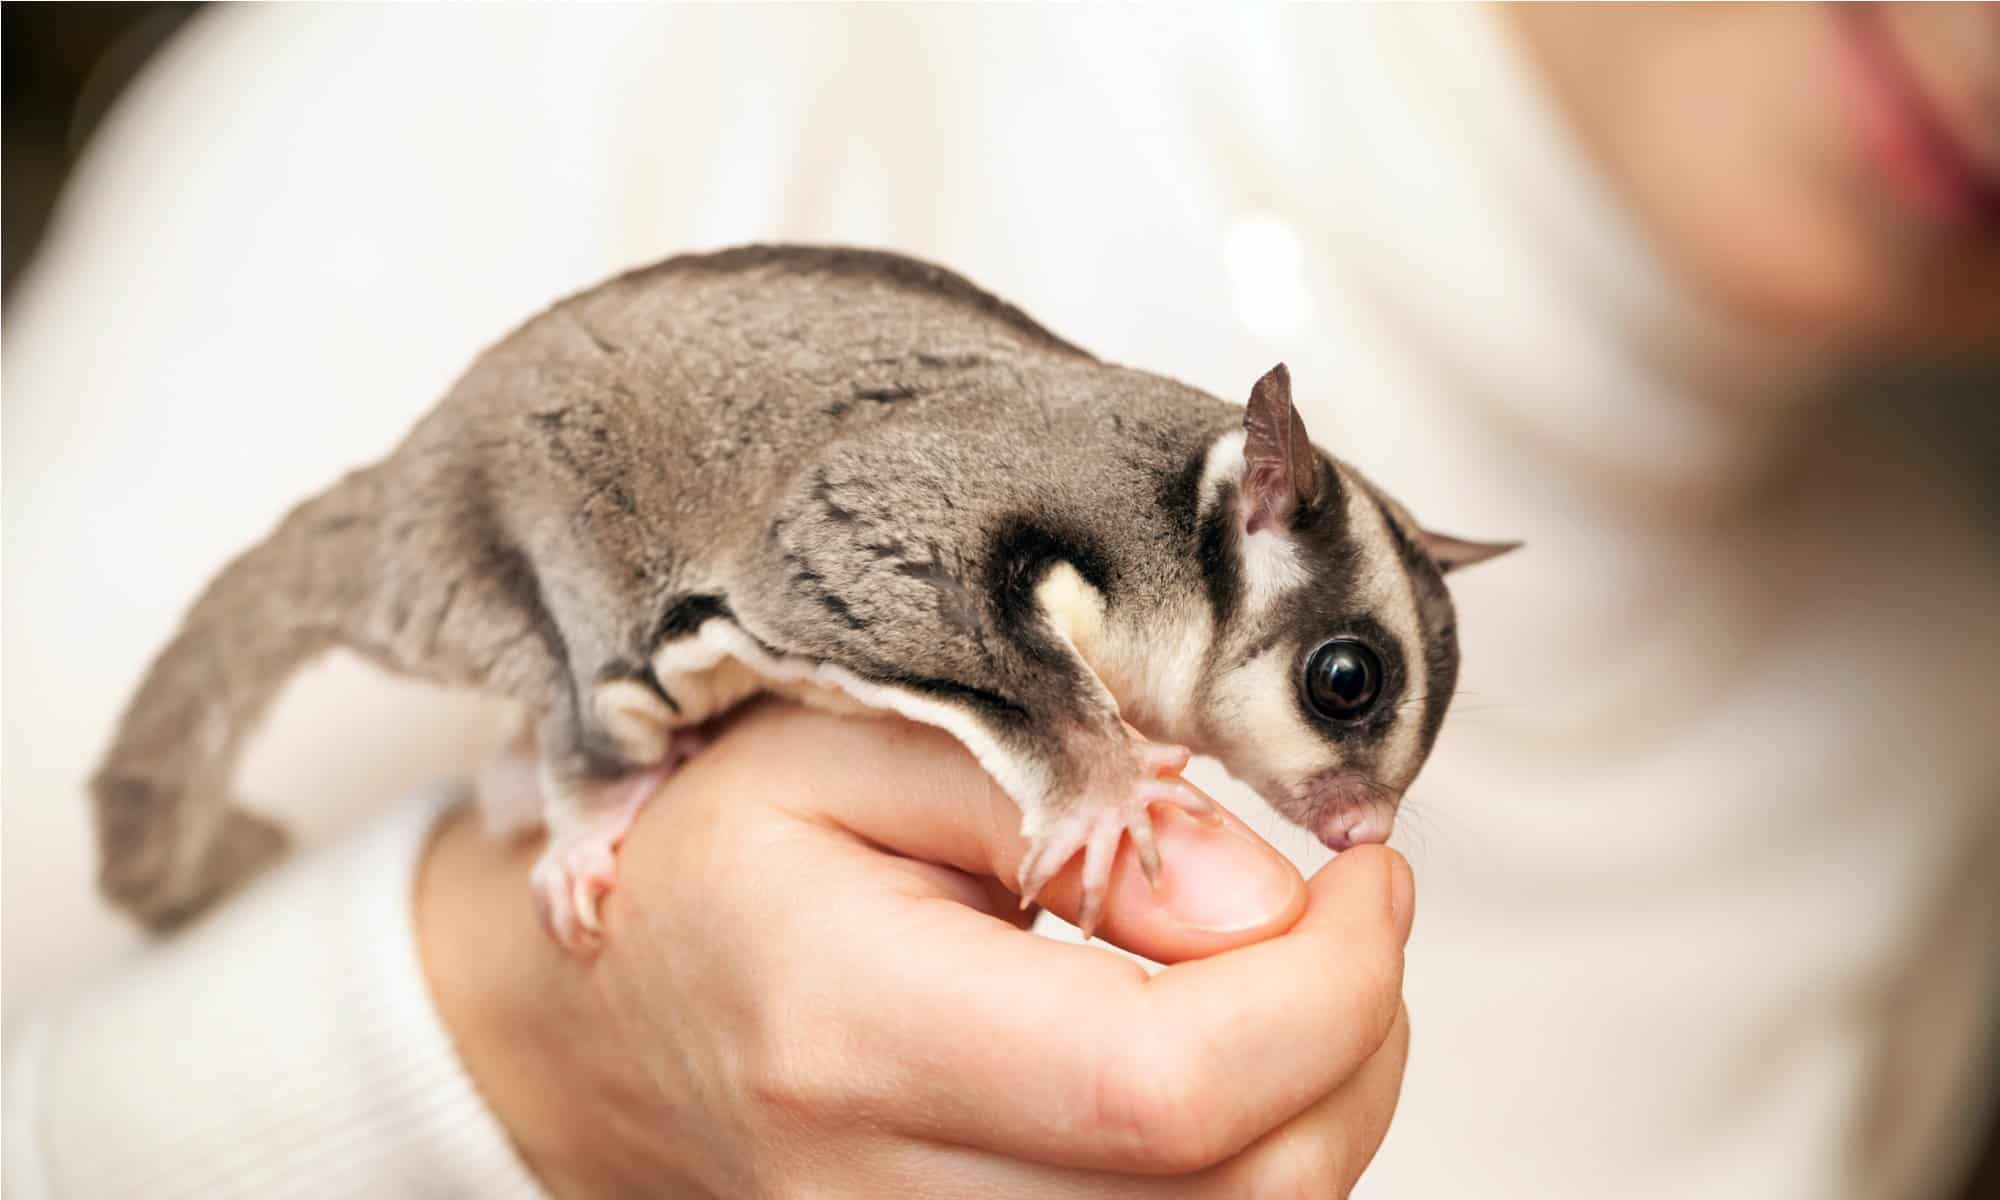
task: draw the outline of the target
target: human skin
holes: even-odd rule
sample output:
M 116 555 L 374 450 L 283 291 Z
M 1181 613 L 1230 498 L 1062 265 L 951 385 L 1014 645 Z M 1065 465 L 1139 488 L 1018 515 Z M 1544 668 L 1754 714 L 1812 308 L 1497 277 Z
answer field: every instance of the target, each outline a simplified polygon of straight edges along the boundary
M 1840 348 L 1864 353 L 2000 346 L 2000 65 L 2000 7 L 1988 4 L 1563 5 L 1509 5 L 1509 15 L 1584 148 L 1667 261 L 1718 312 L 1784 343 L 1810 350 Z M 1926 124 L 1949 144 L 1947 166 L 1913 144 Z M 1864 58 L 1904 81 L 1891 89 L 1869 85 Z M 1939 170 L 1971 176 L 1971 187 L 1938 184 Z
M 1351 849 L 1306 883 L 1287 860 L 1230 817 L 1220 828 L 1168 816 L 1159 832 L 1170 875 L 1155 894 L 1125 846 L 1115 870 L 1103 938 L 1172 966 L 1153 976 L 1119 955 L 1032 935 L 1008 887 L 1024 849 L 1013 804 L 947 735 L 892 719 L 840 718 L 777 704 L 758 704 L 676 776 L 640 817 L 622 850 L 621 886 L 607 900 L 605 949 L 587 964 L 564 955 L 539 928 L 522 881 L 536 846 L 492 843 L 464 816 L 442 828 L 422 868 L 415 906 L 419 945 L 439 1010 L 476 1082 L 532 1168 L 556 1196 L 1142 1196 L 1346 1194 L 1385 1136 L 1400 1085 L 1409 1034 L 1399 992 L 1414 895 L 1407 863 L 1381 846 Z M 1047 889 L 1048 906 L 1067 916 L 1078 899 L 1074 864 Z

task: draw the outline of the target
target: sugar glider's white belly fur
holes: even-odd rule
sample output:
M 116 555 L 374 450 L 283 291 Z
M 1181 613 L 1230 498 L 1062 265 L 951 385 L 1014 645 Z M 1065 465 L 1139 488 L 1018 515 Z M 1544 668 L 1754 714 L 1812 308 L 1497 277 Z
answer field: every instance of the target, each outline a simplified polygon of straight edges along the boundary
M 803 663 L 792 664 L 760 652 L 751 663 L 738 656 L 736 641 L 719 633 L 708 636 L 697 635 L 668 644 L 657 653 L 651 668 L 662 689 L 675 700 L 672 707 L 653 689 L 633 680 L 615 680 L 597 686 L 591 700 L 606 729 L 614 733 L 621 751 L 640 761 L 655 761 L 664 756 L 667 737 L 673 730 L 693 727 L 725 713 L 761 693 L 777 694 L 820 709 L 844 714 L 883 713 L 883 706 L 869 704 L 832 682 L 821 680 Z
M 1024 765 L 1017 756 L 1005 754 L 989 734 L 959 708 L 928 700 L 906 690 L 872 682 L 837 665 L 773 654 L 726 617 L 709 618 L 694 634 L 666 643 L 656 651 L 649 666 L 660 687 L 676 701 L 677 712 L 649 687 L 626 680 L 599 685 L 592 699 L 605 723 L 631 750 L 654 749 L 655 760 L 671 731 L 698 725 L 764 692 L 784 696 L 821 709 L 844 714 L 893 714 L 947 730 L 970 749 L 986 771 L 1002 784 L 1044 784 L 1043 780 L 1023 778 Z

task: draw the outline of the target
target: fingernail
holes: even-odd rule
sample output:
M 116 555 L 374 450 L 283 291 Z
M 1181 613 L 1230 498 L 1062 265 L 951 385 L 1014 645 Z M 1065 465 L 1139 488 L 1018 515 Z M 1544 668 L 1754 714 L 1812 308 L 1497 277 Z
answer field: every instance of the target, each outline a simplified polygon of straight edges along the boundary
M 1414 882 L 1413 873 L 1406 859 L 1401 854 L 1393 854 L 1389 869 L 1388 903 L 1391 919 L 1398 929 L 1401 941 L 1406 945 L 1413 927 L 1414 909 Z
M 1269 924 L 1287 912 L 1299 885 L 1295 874 L 1274 851 L 1228 825 L 1210 825 L 1177 813 L 1156 823 L 1156 836 L 1166 869 L 1155 899 L 1161 908 L 1185 929 L 1214 934 L 1236 933 Z

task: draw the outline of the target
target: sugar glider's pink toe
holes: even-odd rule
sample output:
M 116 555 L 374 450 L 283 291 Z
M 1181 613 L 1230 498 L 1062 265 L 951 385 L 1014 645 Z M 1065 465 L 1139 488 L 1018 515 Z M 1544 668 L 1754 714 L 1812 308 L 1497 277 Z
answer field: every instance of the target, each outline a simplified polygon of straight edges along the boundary
M 593 953 L 601 943 L 602 929 L 599 902 L 616 883 L 616 862 L 612 845 L 599 839 L 567 843 L 552 843 L 538 860 L 531 875 L 539 912 L 546 927 L 564 949 L 580 957 Z
M 668 731 L 656 765 L 612 781 L 576 781 L 560 786 L 558 794 L 543 799 L 543 818 L 548 830 L 548 842 L 530 876 L 538 910 L 550 934 L 567 950 L 582 957 L 594 952 L 602 941 L 601 901 L 616 886 L 617 850 L 639 812 L 669 776 L 708 745 L 713 735 L 707 727 L 697 726 Z
M 1140 795 L 1146 804 L 1163 804 L 1178 808 L 1211 824 L 1220 823 L 1221 817 L 1213 802 L 1207 795 L 1184 780 L 1176 777 L 1156 779 L 1141 786 Z
M 1186 767 L 1192 755 L 1186 747 L 1168 744 L 1154 744 L 1148 743 L 1142 749 L 1143 768 L 1146 774 L 1161 778 L 1176 776 Z
M 1123 726 L 1140 756 L 1142 772 L 1147 775 L 1164 778 L 1178 775 L 1186 767 L 1192 756 L 1191 751 L 1186 747 L 1172 744 L 1151 742 L 1127 721 Z
M 616 852 L 640 810 L 662 784 L 673 767 L 665 764 L 605 785 L 593 785 L 548 810 L 548 841 L 532 872 L 531 881 L 544 925 L 565 949 L 582 957 L 595 951 L 602 938 L 601 901 L 615 886 L 617 875 Z

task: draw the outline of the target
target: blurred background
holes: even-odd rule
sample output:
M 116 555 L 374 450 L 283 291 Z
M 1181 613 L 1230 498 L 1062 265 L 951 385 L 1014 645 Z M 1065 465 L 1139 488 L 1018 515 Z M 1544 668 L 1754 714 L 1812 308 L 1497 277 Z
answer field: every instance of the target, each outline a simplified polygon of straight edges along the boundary
M 4 17 L 4 286 L 11 320 L 12 308 L 24 271 L 33 271 L 36 254 L 66 179 L 122 96 L 138 96 L 140 103 L 170 104 L 180 93 L 146 93 L 143 88 L 127 91 L 148 63 L 180 35 L 216 15 L 202 12 L 204 5 L 174 4 L 5 5 L 0 11 Z M 564 231 L 525 220 L 515 235 L 519 241 L 487 244 L 470 251 L 457 247 L 458 259 L 441 253 L 435 261 L 425 262 L 411 246 L 398 246 L 389 238 L 370 240 L 365 212 L 353 228 L 328 226 L 326 253 L 302 263 L 303 269 L 322 273 L 314 277 L 333 281 L 323 287 L 352 287 L 359 310 L 384 303 L 380 295 L 417 287 L 424 272 L 452 268 L 488 255 L 522 263 L 513 291 L 484 297 L 471 283 L 457 293 L 440 288 L 436 309 L 450 320 L 452 333 L 438 344 L 412 349 L 416 343 L 433 340 L 419 324 L 405 321 L 400 328 L 376 335 L 407 339 L 384 351 L 383 361 L 421 362 L 404 374 L 440 383 L 462 363 L 465 353 L 534 304 L 590 278 L 575 267 L 577 261 L 590 261 L 589 252 L 563 260 L 561 250 L 537 258 L 538 247 L 560 239 Z M 952 262 L 1012 298 L 1019 299 L 1062 332 L 1083 328 L 1084 342 L 1113 356 L 1168 367 L 1219 391 L 1222 380 L 1248 376 L 1276 352 L 1271 340 L 1237 332 L 1246 348 L 1204 359 L 1194 347 L 1202 340 L 1202 305 L 1212 297 L 1190 288 L 1191 295 L 1151 297 L 1156 307 L 1107 312 L 1116 307 L 1093 297 L 1088 287 L 1088 271 L 1078 264 L 1098 261 L 1083 256 L 1098 247 L 1065 245 L 1064 252 L 1046 254 L 989 252 L 978 262 L 952 255 Z M 340 396 L 336 389 L 328 388 L 320 403 L 287 410 L 283 405 L 246 405 L 242 411 L 228 413 L 197 434 L 159 435 L 166 455 L 207 455 L 217 465 L 218 479 L 237 471 L 247 481 L 241 493 L 254 497 L 248 508 L 277 504 L 280 497 L 298 495 L 307 475 L 317 479 L 337 464 L 358 461 L 379 450 L 385 430 L 392 432 L 420 408 L 416 393 L 390 398 L 367 389 L 369 378 L 363 367 L 343 362 L 323 369 L 353 371 L 351 395 L 363 395 L 359 408 L 374 406 L 374 422 L 356 421 L 351 428 L 338 425 L 339 414 L 327 398 Z M 169 495 L 176 488 L 174 466 L 152 464 L 147 455 L 138 451 L 105 467 L 79 457 L 59 463 L 61 471 L 75 477 L 92 477 L 94 471 L 106 477 L 94 482 L 104 490 L 89 521 L 79 519 L 72 527 L 57 522 L 41 547 L 107 543 L 137 511 L 162 504 L 171 508 L 175 528 L 202 531 L 188 534 L 186 543 L 170 548 L 148 544 L 89 572 L 89 583 L 112 593 L 125 585 L 116 578 L 121 570 L 164 581 L 153 585 L 161 595 L 184 596 L 227 548 L 239 544 L 269 517 L 262 511 L 245 512 L 239 498 L 221 486 L 185 489 L 191 495 Z M 800 174 L 824 191 L 824 211 L 801 219 L 795 211 L 743 201 L 741 222 L 678 226 L 650 241 L 629 238 L 619 244 L 622 255 L 629 246 L 643 243 L 651 252 L 796 230 L 817 237 L 825 228 L 856 232 L 856 240 L 889 240 L 880 231 L 914 229 L 915 250 L 940 246 L 940 256 L 950 253 L 952 234 L 921 222 L 898 226 L 894 217 L 849 220 L 847 213 L 874 207 L 898 215 L 894 200 L 867 190 L 875 150 L 854 130 L 887 110 L 923 106 L 925 85 L 921 56 L 898 57 L 866 84 L 828 75 L 842 102 L 838 112 L 862 118 L 851 125 L 821 131 L 846 157 L 830 156 Z M 1859 395 L 1895 394 L 1911 425 L 1926 431 L 1927 440 L 1939 455 L 1957 461 L 1967 482 L 1975 491 L 1994 537 L 2000 537 L 2000 370 L 1991 356 L 1932 360 L 1920 356 L 1873 369 L 1847 386 Z M 397 787 L 412 773 L 409 762 L 423 762 L 427 769 L 475 755 L 490 727 L 476 714 L 431 721 L 417 734 L 418 723 L 409 714 L 437 712 L 438 699 L 405 689 L 400 699 L 382 701 L 382 684 L 343 675 L 334 667 L 335 683 L 328 685 L 352 714 L 342 731 L 353 741 L 369 740 L 382 758 L 404 760 L 397 773 L 369 775 L 367 764 L 341 760 L 368 756 L 343 755 L 338 748 L 321 745 L 322 765 L 339 776 L 347 808 L 366 811 L 375 799 Z M 1526 904 L 1536 889 L 1522 881 L 1542 879 L 1536 868 L 1504 863 L 1501 849 L 1479 845 L 1473 813 L 1456 813 L 1443 806 L 1420 815 L 1435 823 L 1415 825 L 1418 850 L 1413 854 L 1422 870 L 1432 867 L 1434 874 L 1425 876 L 1427 889 L 1436 883 L 1441 894 L 1449 879 L 1476 879 L 1483 868 L 1492 878 L 1512 874 L 1513 882 L 1491 893 Z M 1272 209 L 1285 216 L 1287 199 L 1274 183 L 1254 210 L 1218 240 L 1217 258 L 1244 246 L 1253 261 L 1260 247 L 1277 246 L 1279 259 L 1299 252 L 1285 241 L 1304 220 L 1284 221 L 1268 215 Z M 124 689 L 145 648 L 157 643 L 167 611 L 146 618 L 152 624 L 137 631 L 121 627 L 113 636 L 125 642 L 114 652 L 97 646 L 96 658 L 79 667 L 89 684 Z M 8 920 L 9 970 L 31 950 L 45 962 L 69 969 L 81 956 L 74 944 L 98 938 L 102 930 L 93 928 L 87 938 L 72 938 L 67 930 L 28 930 L 25 917 L 15 916 Z M 366 99 L 349 97 L 355 111 L 354 129 L 366 120 L 378 121 L 377 133 L 386 147 L 405 116 L 414 127 L 433 117 L 456 101 L 446 86 L 403 111 L 363 111 Z M 808 34 L 777 32 L 748 22 L 714 22 L 729 27 L 722 42 L 748 58 L 759 46 L 811 41 Z M 1472 737 L 1482 721 L 1497 726 L 1508 718 L 1506 693 L 1493 689 L 1468 701 L 1465 711 L 1453 717 L 1453 730 Z M 196 127 L 175 128 L 170 138 L 154 137 L 150 149 L 165 161 L 186 150 L 195 170 L 219 170 L 217 160 L 200 157 L 209 145 Z M 574 95 L 539 77 L 526 77 L 521 86 L 548 87 L 549 125 L 561 126 L 565 121 L 583 129 L 601 116 L 584 106 L 570 107 Z M 1970 1200 L 2000 1196 L 2000 1127 L 1986 1134 L 1983 1164 L 1962 1194 Z M 1421 1088 L 1405 1125 L 1415 1132 L 1428 1128 L 1422 1124 L 1424 1104 L 1448 1090 L 1449 1064 L 1438 1066 L 1438 1057 L 1431 1057 L 1428 1077 L 1412 1076 Z M 1064 204 L 1082 204 L 1085 198 L 1054 187 L 1023 187 L 1024 205 L 1046 204 L 1049 208 L 1035 210 L 1052 229 L 1059 224 Z M 245 220 L 240 247 L 229 247 L 247 260 L 258 253 L 279 261 L 288 250 L 282 236 L 265 237 L 265 230 Z M 1442 945 L 1453 925 L 1449 900 L 1427 891 L 1426 923 L 1419 932 Z M 258 66 L 239 54 L 244 46 L 257 46 L 247 39 L 243 44 L 211 39 L 207 44 L 208 56 L 198 61 L 212 69 Z M 547 44 L 549 59 L 557 59 L 570 45 L 567 30 L 553 28 L 508 34 L 521 43 Z M 1430 1039 L 1426 1053 L 1449 1055 L 1453 1035 L 1448 1020 L 1418 1021 L 1419 1039 Z M 283 776 L 268 755 L 252 768 L 254 795 L 276 794 L 284 785 Z M 638 181 L 646 200 L 663 208 L 678 177 L 668 167 L 657 170 L 657 178 Z M 1059 106 L 1022 92 L 1020 120 L 1062 121 L 1066 118 Z M 940 175 L 955 166 L 967 178 L 976 178 L 977 189 L 1009 186 L 1011 181 L 996 182 L 979 174 L 988 164 L 946 161 L 947 150 L 939 149 Z M 1131 237 L 1123 258 L 1106 258 L 1127 265 L 1145 258 L 1145 236 L 1171 237 L 1172 230 L 1119 230 Z M 394 61 L 396 36 L 342 45 L 355 62 L 364 62 L 363 54 L 381 53 Z M 716 116 L 717 127 L 739 119 L 748 127 L 769 116 L 757 109 L 758 97 L 744 96 L 726 117 Z M 1321 292 L 1319 315 L 1329 327 L 1352 316 L 1342 303 L 1354 303 L 1332 291 Z M 299 817 L 299 824 L 314 838 L 336 835 L 344 826 L 313 811 Z M 1282 118 L 1259 113 L 1251 96 L 1235 116 L 1247 126 L 1267 118 L 1286 138 L 1296 133 Z M 1003 23 L 988 22 L 997 26 L 997 43 L 1026 58 L 1041 51 L 1039 43 L 1024 37 L 1017 45 Z M 735 164 L 744 168 L 721 186 L 745 189 L 755 197 L 760 184 L 769 182 L 757 174 L 752 163 Z M 552 161 L 550 176 L 588 174 L 592 147 L 577 150 L 578 162 Z M 385 185 L 380 196 L 365 195 L 361 203 L 426 205 L 426 195 L 406 196 Z M 1570 967 L 1570 960 L 1561 956 L 1566 938 L 1569 945 L 1581 945 L 1573 930 L 1553 935 L 1555 972 Z M 62 593 L 52 586 L 42 600 L 40 612 L 75 605 L 75 592 Z M 1476 294 L 1481 279 L 1453 279 L 1447 284 L 1441 274 L 1429 284 L 1442 295 L 1461 285 Z M 950 46 L 973 37 L 959 34 L 941 22 L 930 45 Z M 1255 314 L 1246 315 L 1241 291 L 1226 292 L 1244 326 L 1256 333 Z M 10 439 L 23 406 L 32 400 L 10 396 L 5 401 Z M 189 367 L 189 380 L 180 378 L 176 398 L 199 395 L 199 372 Z M 341 334 L 368 327 L 328 321 L 326 345 L 340 344 Z M 1804 911 L 1795 917 L 1797 929 L 1825 934 L 1825 922 Z M 295 452 L 291 462 L 271 450 L 281 440 L 292 439 L 310 448 Z M 1518 608 L 1531 608 L 1542 602 L 1532 593 L 1508 594 L 1500 598 Z M 151 429 L 147 421 L 165 419 L 148 413 L 133 418 L 139 429 L 127 438 L 144 442 Z M 270 41 L 307 62 L 314 61 L 308 51 L 280 36 Z M 163 270 L 189 270 L 203 261 L 192 254 L 186 261 L 165 257 Z M 751 74 L 752 84 L 766 84 L 775 90 L 785 85 L 775 71 Z M 34 698 L 11 685 L 6 698 L 9 707 L 32 705 Z M 479 155 L 486 147 L 471 140 L 438 151 Z M 424 46 L 449 46 L 451 41 L 437 36 L 414 37 L 412 55 Z M 291 363 L 274 360 L 259 367 L 272 379 L 293 368 Z M 503 176 L 494 187 L 532 188 L 537 180 Z M 1516 529 L 1465 528 L 1464 533 L 1490 536 L 1514 536 Z M 22 623 L 14 618 L 16 599 L 10 589 L 8 608 L 12 635 L 22 636 Z M 606 202 L 607 225 L 629 217 L 615 202 Z M 1263 164 L 1251 161 L 1251 154 L 1230 169 L 1253 175 Z M 1425 454 L 1420 445 L 1427 431 L 1413 433 L 1409 453 L 1416 460 Z M 78 886 L 82 875 L 49 873 L 62 887 Z M 42 419 L 53 426 L 47 412 L 60 408 L 67 398 L 44 399 Z M 135 495 L 123 495 L 109 484 L 136 478 Z M 117 197 L 118 204 L 145 205 L 149 198 L 142 193 Z M 1478 1051 L 1470 1023 L 1460 1033 L 1470 1054 Z M 1893 1063 L 1872 1064 L 1860 1071 L 1894 1075 Z M 1090 179 L 1086 155 L 1070 165 L 1081 178 Z M 148 294 L 153 303 L 172 303 L 171 288 Z M 1238 282 L 1234 276 L 1213 280 L 1216 295 Z M 1132 333 L 1143 326 L 1162 331 L 1153 342 Z M 9 751 L 17 745 L 32 745 L 39 738 L 17 737 L 10 731 Z M 15 484 L 9 484 L 10 512 L 21 512 Z M 1524 990 L 1512 999 L 1530 1012 L 1532 997 Z M 1186 353 L 1186 362 L 1159 362 L 1163 355 Z M 1868 1003 L 1894 1003 L 1902 998 L 1870 995 Z M 1421 1167 L 1404 1166 L 1405 1177 L 1424 1178 Z M 2000 621 L 2000 614 L 1972 614 L 1972 620 Z M 1429 1156 L 1413 1149 L 1401 1152 L 1412 1161 Z M 267 36 L 279 22 L 266 18 L 261 23 Z M 10 769 L 8 788 L 16 788 L 21 775 Z M 1449 1127 L 1447 1117 L 1436 1117 L 1429 1128 Z M 524 20 L 519 15 L 492 20 L 495 25 Z M 161 177 L 172 174 L 172 163 L 155 167 Z M 1472 583 L 1471 588 L 1508 586 L 1504 582 Z M 443 229 L 449 215 L 427 214 Z M 1783 713 L 1776 714 L 1774 728 L 1786 732 Z M 23 569 L 22 555 L 10 555 L 16 572 Z M 440 49 L 431 58 L 447 64 L 450 56 Z M 132 155 L 148 153 L 147 146 L 125 147 Z M 1052 78 L 1061 72 L 1054 55 L 1049 68 Z M 49 445 L 80 445 L 81 439 L 72 438 Z M 171 366 L 186 366 L 169 355 L 161 360 Z M 403 266 L 410 274 L 396 281 L 394 271 Z M 1429 986 L 1434 993 L 1451 990 L 1433 981 Z M 13 529 L 8 530 L 10 552 L 17 546 Z M 11 1007 L 6 1018 L 12 1029 L 17 1012 Z M 1369 429 L 1365 415 L 1356 418 L 1358 428 Z M 133 474 L 138 468 L 157 469 L 158 474 Z M 1444 1002 L 1432 999 L 1430 1012 L 1437 1012 Z M 11 451 L 7 467 L 12 474 L 17 466 Z M 1480 1001 L 1467 998 L 1467 1008 L 1479 1009 Z M 13 873 L 19 862 L 10 856 L 7 869 Z M 1865 879 L 1855 878 L 1854 888 L 1869 887 Z M 728 126 L 733 137 L 743 130 L 736 123 Z M 18 996 L 11 980 L 8 987 L 10 1001 Z M 311 722 L 293 717 L 293 729 Z M 1415 978 L 1423 986 L 1421 957 Z M 436 17 L 409 18 L 435 25 Z M 937 123 L 947 125 L 951 114 L 939 115 Z M 884 64 L 865 57 L 860 61 L 877 67 Z M 1505 1150 L 1508 1138 L 1496 1136 L 1496 1142 Z M 150 115 L 164 122 L 163 107 Z M 1476 613 L 1481 605 L 1475 600 L 1466 611 Z M 9 895 L 27 895 L 10 884 Z M 237 21 L 238 35 L 251 21 Z M 1882 1095 L 1895 1095 L 1893 1087 L 1883 1086 Z M 1501 353 L 1504 348 L 1482 346 L 1482 350 Z M 56 777 L 50 774 L 32 777 L 40 782 Z M 1495 914 L 1494 921 L 1504 924 L 1506 913 Z M 134 126 L 145 129 L 146 112 Z M 573 148 L 585 138 L 560 143 Z M 886 101 L 869 89 L 884 89 Z M 1549 538 L 1530 542 L 1546 548 Z M 394 147 L 384 150 L 393 165 Z M 1525 1034 L 1519 1026 L 1510 1030 L 1516 1037 Z M 1198 77 L 1190 91 L 1206 85 Z M 1431 782 L 1449 784 L 1452 775 Z M 866 102 L 851 98 L 869 92 Z M 718 95 L 724 85 L 710 82 Z M 17 819 L 10 801 L 9 821 Z M 657 120 L 660 114 L 648 113 L 644 119 Z M 1615 834 L 1604 834 L 1604 841 L 1615 841 Z M 245 304 L 263 303 L 254 295 Z M 409 311 L 420 312 L 422 305 L 412 304 Z M 1525 975 L 1531 974 L 1528 965 L 1518 968 Z M 1508 998 L 1496 992 L 1496 1004 Z M 1619 568 L 1614 554 L 1610 571 Z M 66 794 L 50 800 L 70 801 Z M 1410 385 L 1421 393 L 1424 383 Z M 1777 618 L 1780 622 L 1791 619 L 1788 613 Z M 603 266 L 628 265 L 624 260 Z M 1551 978 L 1548 968 L 1539 977 Z M 1746 758 L 1754 758 L 1754 751 L 1746 751 Z
M 101 119 L 135 74 L 201 5 L 194 3 L 95 3 L 49 4 L 11 3 L 0 6 L 0 73 L 4 73 L 4 189 L 4 228 L 0 228 L 0 257 L 4 257 L 4 282 L 10 285 L 33 254 L 66 174 Z
M 0 233 L 6 286 L 31 259 L 68 171 L 115 100 L 151 57 L 205 5 L 197 2 L 131 3 L 15 3 L 0 4 L 0 19 L 4 19 L 4 193 L 4 233 Z M 1942 383 L 1908 389 L 1925 402 L 1941 443 L 1966 456 L 1991 512 L 2000 522 L 2000 406 L 1986 402 L 2000 385 L 2000 376 L 1991 370 L 1967 377 L 1961 365 L 1942 370 Z

